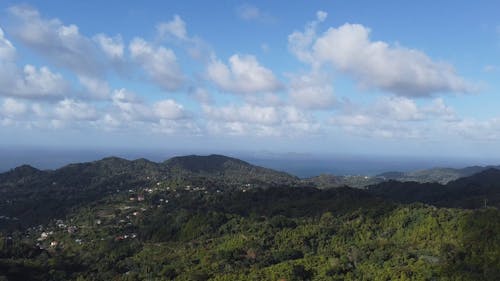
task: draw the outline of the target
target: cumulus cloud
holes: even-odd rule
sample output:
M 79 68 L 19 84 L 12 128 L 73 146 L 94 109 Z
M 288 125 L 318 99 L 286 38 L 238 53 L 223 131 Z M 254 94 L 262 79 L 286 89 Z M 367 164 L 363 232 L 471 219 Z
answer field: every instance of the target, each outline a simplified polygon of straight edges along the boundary
M 103 99 L 108 97 L 110 93 L 110 88 L 108 83 L 104 80 L 97 78 L 84 76 L 82 75 L 83 76 L 78 76 L 78 79 L 80 83 L 86 90 L 86 91 L 91 97 L 99 99 Z
M 473 118 L 466 118 L 462 120 L 455 122 L 443 129 L 455 135 L 457 135 L 466 139 L 476 141 L 496 141 L 500 140 L 500 118 L 496 117 L 484 120 L 480 120 Z
M 446 121 L 459 121 L 460 119 L 454 109 L 450 106 L 445 103 L 444 99 L 440 98 L 435 98 L 429 105 L 425 106 L 422 110 L 425 114 L 433 117 L 437 117 L 442 119 Z
M 398 121 L 416 121 L 424 119 L 424 115 L 418 107 L 414 100 L 404 97 L 382 97 L 372 105 L 370 109 L 373 114 L 380 117 Z
M 124 55 L 124 45 L 122 37 L 118 35 L 114 37 L 110 37 L 104 34 L 101 33 L 96 35 L 93 38 L 98 44 L 102 50 L 109 58 L 114 59 L 123 59 Z
M 196 87 L 190 91 L 190 95 L 201 104 L 209 104 L 213 103 L 213 98 L 211 94 L 205 89 L 200 87 Z
M 28 6 L 14 6 L 8 9 L 9 13 L 15 18 L 17 24 L 12 29 L 12 35 L 20 41 L 49 59 L 55 64 L 61 67 L 64 67 L 81 74 L 92 75 L 101 74 L 105 68 L 101 60 L 96 47 L 90 39 L 80 34 L 79 29 L 75 24 L 65 25 L 58 19 L 44 19 L 36 9 Z
M 313 64 L 316 62 L 311 51 L 311 46 L 317 38 L 316 30 L 319 23 L 323 22 L 327 17 L 327 13 L 323 11 L 318 11 L 316 15 L 316 19 L 314 21 L 307 23 L 303 31 L 295 31 L 288 36 L 288 48 L 300 61 Z
M 330 28 L 316 40 L 313 46 L 313 55 L 316 60 L 330 63 L 339 70 L 354 77 L 363 87 L 374 87 L 403 96 L 428 96 L 440 92 L 470 92 L 474 89 L 469 83 L 459 76 L 450 64 L 435 61 L 420 51 L 396 45 L 392 46 L 382 41 L 372 41 L 369 36 L 371 30 L 359 24 L 345 24 L 337 28 Z
M 9 117 L 18 116 L 26 113 L 27 111 L 27 107 L 25 103 L 16 100 L 11 98 L 5 98 L 2 104 L 1 111 L 1 115 Z
M 37 93 L 41 96 L 49 96 L 53 95 L 60 96 L 64 94 L 68 87 L 64 79 L 61 74 L 57 74 L 52 72 L 46 67 L 42 67 L 38 69 L 34 66 L 30 65 L 26 65 L 24 68 L 24 80 L 17 82 L 20 83 L 18 87 L 20 94 L 28 96 Z
M 0 65 L 0 95 L 15 97 L 39 99 L 46 98 L 52 99 L 55 98 L 60 97 L 67 93 L 69 86 L 60 73 L 53 73 L 49 68 L 45 67 L 38 68 L 31 65 L 26 65 L 22 71 L 18 69 L 16 65 L 12 64 L 7 64 L 5 65 Z
M 173 36 L 175 38 L 182 40 L 187 40 L 189 39 L 187 34 L 186 25 L 185 23 L 179 15 L 174 15 L 173 21 L 159 23 L 156 27 L 157 28 L 157 32 L 160 38 L 164 38 L 169 36 Z
M 187 113 L 183 106 L 170 99 L 162 100 L 156 102 L 151 105 L 147 104 L 141 100 L 133 93 L 125 89 L 114 90 L 112 98 L 113 105 L 119 110 L 118 113 L 121 119 L 128 121 L 138 121 L 157 122 L 160 120 L 178 120 L 188 118 Z
M 459 120 L 454 111 L 450 106 L 446 105 L 443 99 L 438 98 L 425 105 L 418 105 L 414 100 L 404 97 L 392 96 L 394 97 L 381 97 L 371 104 L 367 105 L 355 105 L 351 103 L 347 103 L 342 110 L 330 119 L 331 124 L 342 129 L 351 134 L 367 137 L 400 138 L 420 138 L 424 139 L 430 137 L 434 134 L 438 134 L 452 122 L 458 122 Z
M 278 136 L 289 135 L 296 135 L 319 131 L 319 125 L 308 115 L 293 107 L 287 106 L 283 107 L 261 106 L 245 104 L 243 105 L 232 105 L 220 107 L 207 106 L 203 106 L 203 110 L 205 115 L 205 119 L 208 120 L 207 128 L 210 133 L 236 135 Z
M 97 120 L 99 116 L 97 110 L 93 106 L 89 104 L 84 102 L 71 99 L 65 99 L 57 103 L 54 111 L 58 121 L 59 120 L 64 121 L 92 121 Z
M 62 76 L 61 74 L 52 72 L 48 67 L 43 66 L 38 68 L 32 65 L 26 65 L 21 69 L 16 63 L 16 50 L 13 45 L 5 36 L 2 29 L 0 27 L 0 95 L 21 98 L 53 98 L 62 96 L 68 91 L 69 85 Z
M 260 65 L 255 56 L 249 55 L 241 55 L 235 54 L 229 58 L 229 66 L 225 64 L 221 61 L 214 58 L 208 66 L 207 71 L 208 78 L 218 86 L 222 90 L 228 92 L 240 94 L 245 94 L 265 92 L 273 92 L 282 88 L 281 84 L 270 69 L 268 69 Z
M 129 46 L 130 53 L 133 60 L 142 67 L 151 79 L 163 89 L 169 91 L 177 90 L 183 85 L 184 78 L 179 65 L 178 65 L 176 56 L 173 51 L 161 46 L 154 46 L 141 38 L 134 38 Z
M 401 46 L 397 44 L 392 45 L 382 41 L 373 41 L 370 37 L 370 29 L 360 24 L 351 24 L 347 23 L 337 28 L 332 27 L 319 36 L 316 31 L 319 23 L 325 20 L 328 15 L 324 12 L 318 11 L 315 20 L 308 23 L 303 31 L 295 31 L 288 36 L 289 49 L 295 57 L 301 61 L 310 64 L 315 70 L 323 65 L 331 65 L 339 71 L 351 76 L 364 88 L 374 88 L 389 92 L 397 95 L 411 97 L 427 97 L 436 93 L 453 92 L 469 93 L 475 91 L 476 87 L 457 74 L 453 66 L 445 62 L 435 61 L 421 51 Z
M 264 94 L 256 95 L 247 95 L 243 98 L 245 98 L 245 102 L 252 105 L 265 106 L 275 106 L 273 107 L 282 106 L 286 106 L 286 102 L 280 96 L 280 95 L 272 93 L 262 93 Z
M 152 119 L 152 114 L 150 109 L 133 93 L 127 90 L 122 88 L 113 92 L 112 99 L 112 103 L 119 111 L 120 116 L 124 119 L 128 121 L 146 121 Z
M 213 54 L 213 52 L 211 48 L 205 41 L 198 37 L 189 35 L 187 29 L 185 21 L 178 15 L 174 15 L 173 19 L 168 22 L 162 22 L 156 25 L 157 37 L 161 40 L 165 40 L 176 43 L 181 44 L 186 50 L 189 55 L 194 59 L 203 61 L 207 61 Z
M 334 94 L 334 89 L 328 76 L 317 71 L 313 71 L 310 73 L 291 76 L 289 88 L 289 94 L 291 101 L 295 106 L 306 109 L 318 110 L 323 109 L 331 109 L 334 105 L 336 100 Z
M 227 122 L 233 122 L 254 123 L 266 125 L 274 125 L 280 122 L 280 116 L 276 108 L 268 106 L 259 106 L 245 105 L 243 106 L 232 106 L 220 107 L 220 108 L 205 106 L 204 109 L 205 114 L 210 117 L 210 118 Z
M 169 99 L 165 100 L 162 100 L 158 102 L 157 102 L 153 105 L 153 109 L 154 113 L 159 119 L 174 120 L 182 119 L 186 117 L 186 114 L 182 105 L 178 104 L 173 100 Z

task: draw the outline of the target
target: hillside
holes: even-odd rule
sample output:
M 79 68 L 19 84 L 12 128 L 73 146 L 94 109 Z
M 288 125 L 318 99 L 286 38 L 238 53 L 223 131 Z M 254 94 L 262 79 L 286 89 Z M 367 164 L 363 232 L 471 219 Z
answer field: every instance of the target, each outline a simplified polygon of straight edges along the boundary
M 284 185 L 295 185 L 300 182 L 297 178 L 287 174 L 256 166 L 237 159 L 218 155 L 190 156 L 176 157 L 161 163 L 152 162 L 145 159 L 130 160 L 114 157 L 110 157 L 91 162 L 72 164 L 53 170 L 41 171 L 35 168 L 25 165 L 0 174 L 0 214 L 11 219 L 0 219 L 0 227 L 12 227 L 27 226 L 47 222 L 50 218 L 61 217 L 76 207 L 88 204 L 112 193 L 121 193 L 143 186 L 157 185 L 178 187 L 193 186 L 224 189 L 231 187 L 266 187 Z
M 375 195 L 405 203 L 417 202 L 421 202 L 438 206 L 447 207 L 470 208 L 478 208 L 488 206 L 500 207 L 500 170 L 491 168 L 468 177 L 461 178 L 444 185 L 437 183 L 427 183 L 409 182 L 389 181 L 368 187 L 369 191 Z
M 440 209 L 419 204 L 399 205 L 387 202 L 359 189 L 342 188 L 323 190 L 308 188 L 283 188 L 253 189 L 246 192 L 236 189 L 221 191 L 152 188 L 152 192 L 146 192 L 143 200 L 134 200 L 141 188 L 132 193 L 112 195 L 77 210 L 66 217 L 24 231 L 0 235 L 0 269 L 0 278 L 11 280 L 235 280 L 489 280 L 498 280 L 500 257 L 500 213 L 495 209 L 476 210 Z
M 0 280 L 182 280 L 186 281 L 285 280 L 500 280 L 500 263 L 500 170 L 492 169 L 445 184 L 389 181 L 370 186 L 367 190 L 347 187 L 319 189 L 315 186 L 331 187 L 338 184 L 336 176 L 324 175 L 309 183 L 284 173 L 255 166 L 237 159 L 218 155 L 175 157 L 159 164 L 141 158 L 133 161 L 112 157 L 88 163 L 73 164 L 51 171 L 41 171 L 29 166 L 22 166 L 0 175 Z M 488 200 L 488 208 L 484 208 L 484 199 Z
M 388 172 L 377 175 L 376 177 L 386 180 L 393 180 L 405 182 L 411 182 L 409 181 L 424 183 L 436 183 L 445 184 L 463 177 L 467 177 L 491 168 L 500 168 L 500 166 L 469 166 L 471 167 L 460 168 L 462 169 L 446 168 L 436 168 L 406 172 Z
M 341 176 L 337 176 L 329 174 L 321 174 L 321 175 L 301 180 L 307 185 L 313 186 L 321 189 L 332 188 L 347 186 L 357 188 L 364 188 L 367 186 L 379 183 L 385 181 L 380 177 L 376 177 L 357 175 Z
M 199 156 L 193 155 L 188 156 L 174 157 L 161 164 L 169 171 L 171 176 L 180 177 L 186 180 L 195 176 L 222 180 L 227 183 L 234 184 L 244 184 L 273 185 L 294 184 L 299 182 L 299 179 L 284 172 L 279 172 L 274 170 L 252 165 L 244 161 L 238 159 L 220 155 Z

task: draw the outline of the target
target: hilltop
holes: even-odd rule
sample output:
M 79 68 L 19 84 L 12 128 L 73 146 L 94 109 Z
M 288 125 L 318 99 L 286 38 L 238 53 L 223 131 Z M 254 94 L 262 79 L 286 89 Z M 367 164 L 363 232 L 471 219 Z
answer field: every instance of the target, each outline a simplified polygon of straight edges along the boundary
M 0 196 L 2 200 L 0 204 L 0 214 L 9 217 L 16 217 L 15 221 L 0 220 L 0 225 L 29 225 L 45 222 L 56 216 L 60 217 L 79 206 L 91 203 L 110 194 L 124 192 L 144 186 L 160 185 L 176 187 L 183 186 L 196 186 L 217 189 L 240 187 L 246 188 L 279 186 L 283 185 L 292 186 L 301 183 L 298 178 L 285 173 L 252 165 L 239 159 L 218 155 L 199 156 L 192 155 L 172 158 L 161 163 L 153 162 L 145 159 L 129 160 L 116 157 L 109 157 L 93 162 L 70 164 L 55 170 L 39 170 L 27 165 L 21 166 L 4 173 L 0 174 Z

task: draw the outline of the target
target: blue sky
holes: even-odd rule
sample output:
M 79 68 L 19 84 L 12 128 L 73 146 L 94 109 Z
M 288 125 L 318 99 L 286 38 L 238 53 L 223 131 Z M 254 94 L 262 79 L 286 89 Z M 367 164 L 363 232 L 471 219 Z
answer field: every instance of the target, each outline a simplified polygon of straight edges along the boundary
M 241 150 L 312 153 L 489 157 L 499 158 L 500 121 L 498 76 L 500 72 L 500 22 L 496 13 L 500 5 L 494 1 L 286 1 L 72 1 L 4 1 L 0 5 L 0 145 L 73 148 L 146 148 L 218 151 Z

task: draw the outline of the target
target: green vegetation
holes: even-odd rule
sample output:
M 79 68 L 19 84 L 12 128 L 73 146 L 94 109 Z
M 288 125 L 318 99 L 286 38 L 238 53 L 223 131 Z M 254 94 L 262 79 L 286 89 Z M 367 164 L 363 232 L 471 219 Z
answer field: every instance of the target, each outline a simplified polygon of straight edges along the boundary
M 54 171 L 41 171 L 25 166 L 0 175 L 0 191 L 6 196 L 0 208 L 1 214 L 10 213 L 9 217 L 0 220 L 0 280 L 284 280 L 500 280 L 500 213 L 496 207 L 499 192 L 500 171 L 491 170 L 444 185 L 390 182 L 372 186 L 367 190 L 348 188 L 318 189 L 306 186 L 291 176 L 218 156 L 209 161 L 190 156 L 158 164 L 144 160 L 128 161 L 116 158 L 108 158 L 97 162 L 73 165 Z M 489 198 L 487 207 L 470 202 L 484 202 L 483 198 Z M 36 205 L 39 216 L 28 209 Z M 415 202 L 423 201 L 440 207 Z

